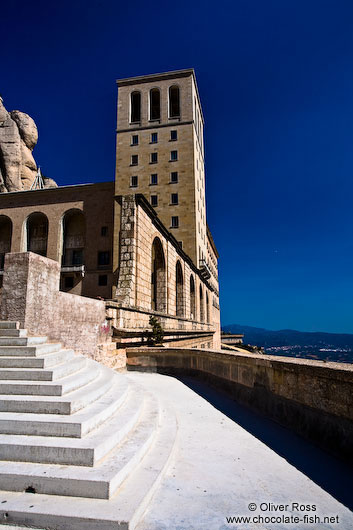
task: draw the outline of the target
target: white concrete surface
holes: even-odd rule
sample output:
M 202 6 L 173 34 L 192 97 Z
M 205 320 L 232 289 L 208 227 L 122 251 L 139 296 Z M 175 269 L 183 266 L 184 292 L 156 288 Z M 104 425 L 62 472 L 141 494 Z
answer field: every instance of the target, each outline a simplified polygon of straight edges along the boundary
M 172 463 L 163 478 L 160 487 L 138 526 L 137 530 L 226 530 L 238 528 L 251 529 L 309 529 L 322 530 L 332 528 L 351 530 L 353 526 L 353 513 L 260 441 L 215 408 L 200 396 L 176 379 L 158 374 L 129 373 L 127 378 L 141 385 L 175 410 L 178 424 L 178 434 L 175 454 Z M 339 516 L 339 524 L 333 523 L 259 524 L 231 524 L 226 522 L 226 516 L 286 516 L 297 515 L 301 518 L 316 515 L 321 516 Z M 289 505 L 289 511 L 249 511 L 248 503 L 255 503 L 258 507 L 263 503 Z M 317 511 L 291 512 L 291 502 L 314 505 Z

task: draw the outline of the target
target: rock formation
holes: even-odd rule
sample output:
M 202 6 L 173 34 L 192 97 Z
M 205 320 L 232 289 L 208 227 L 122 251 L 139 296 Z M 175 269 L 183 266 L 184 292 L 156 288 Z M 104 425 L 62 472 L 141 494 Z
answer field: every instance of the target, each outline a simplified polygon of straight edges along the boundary
M 37 166 L 32 154 L 32 151 L 36 144 L 38 139 L 38 131 L 35 122 L 31 117 L 24 113 L 16 110 L 8 112 L 4 106 L 2 98 L 0 96 L 0 192 L 8 192 L 26 190 L 30 189 L 37 175 Z M 51 179 L 44 178 L 44 187 L 57 187 L 57 184 Z

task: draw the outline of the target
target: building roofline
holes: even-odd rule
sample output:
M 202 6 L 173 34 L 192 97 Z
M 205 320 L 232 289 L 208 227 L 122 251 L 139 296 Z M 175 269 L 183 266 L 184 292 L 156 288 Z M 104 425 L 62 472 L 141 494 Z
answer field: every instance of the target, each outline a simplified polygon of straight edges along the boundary
M 131 77 L 121 79 L 117 79 L 116 82 L 119 86 L 126 86 L 128 85 L 145 83 L 158 80 L 162 80 L 180 77 L 187 77 L 192 75 L 196 81 L 194 68 L 190 69 L 185 69 L 165 72 Z
M 1 197 L 5 197 L 10 196 L 21 194 L 27 194 L 37 193 L 50 192 L 67 189 L 72 188 L 84 187 L 101 185 L 108 184 L 114 184 L 114 180 L 110 181 L 91 183 L 77 184 L 60 186 L 56 187 L 45 188 L 33 190 L 19 190 L 8 192 L 4 192 L 0 193 L 0 201 Z

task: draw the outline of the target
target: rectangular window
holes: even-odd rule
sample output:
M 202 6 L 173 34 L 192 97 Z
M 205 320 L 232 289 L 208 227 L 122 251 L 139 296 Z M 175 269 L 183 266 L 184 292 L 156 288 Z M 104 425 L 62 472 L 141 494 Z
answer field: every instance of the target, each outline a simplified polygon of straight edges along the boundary
M 101 286 L 107 286 L 107 275 L 99 275 L 98 278 L 98 285 Z
M 178 151 L 174 150 L 172 152 L 171 150 L 170 159 L 171 161 L 175 161 L 178 160 Z
M 106 226 L 102 226 L 101 229 L 101 235 L 102 237 L 106 237 L 108 234 L 108 227 Z
M 171 204 L 173 205 L 177 205 L 178 203 L 178 193 L 172 193 L 171 196 Z
M 157 207 L 158 205 L 158 196 L 156 195 L 151 195 L 151 204 L 153 207 Z
M 132 135 L 132 138 L 131 145 L 138 145 L 139 143 L 138 139 L 138 135 Z
M 138 165 L 138 155 L 132 155 L 131 158 L 131 165 L 133 166 Z
M 178 241 L 179 246 L 182 248 L 183 248 L 183 242 L 182 241 Z
M 158 174 L 151 174 L 150 185 L 157 185 L 158 183 Z
M 138 176 L 131 176 L 130 183 L 130 187 L 137 187 L 138 185 Z
M 171 178 L 170 182 L 173 183 L 177 183 L 178 181 L 178 172 L 171 172 Z
M 177 139 L 177 131 L 175 130 L 171 130 L 170 136 L 170 140 L 172 141 L 176 141 Z
M 158 161 L 158 153 L 154 152 L 156 153 L 151 153 L 150 162 L 151 163 L 157 163 Z
M 157 143 L 158 141 L 158 133 L 151 133 L 151 143 Z
M 110 252 L 108 251 L 99 251 L 97 256 L 97 260 L 98 266 L 106 266 L 110 264 Z
M 72 265 L 82 265 L 83 263 L 83 250 L 81 249 L 77 250 L 73 250 L 72 253 Z
M 172 216 L 171 221 L 171 227 L 174 228 L 178 228 L 179 226 L 179 220 L 178 216 Z

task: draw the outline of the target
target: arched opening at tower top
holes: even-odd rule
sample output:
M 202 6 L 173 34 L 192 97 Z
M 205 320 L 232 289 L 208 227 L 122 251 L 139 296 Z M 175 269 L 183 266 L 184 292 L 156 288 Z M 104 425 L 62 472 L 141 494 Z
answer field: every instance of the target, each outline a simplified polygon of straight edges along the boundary
M 32 214 L 28 217 L 26 222 L 27 244 L 26 250 L 32 252 L 36 253 L 43 256 L 47 255 L 48 226 L 48 219 L 46 215 L 39 212 L 37 212 Z

